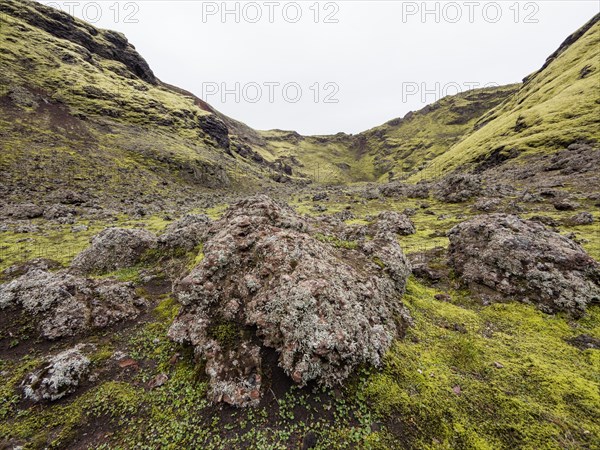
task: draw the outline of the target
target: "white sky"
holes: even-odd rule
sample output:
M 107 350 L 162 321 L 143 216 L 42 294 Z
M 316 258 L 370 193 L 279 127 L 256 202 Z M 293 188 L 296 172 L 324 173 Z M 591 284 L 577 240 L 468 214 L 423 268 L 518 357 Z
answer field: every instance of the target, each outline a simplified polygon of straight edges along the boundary
M 514 83 L 539 68 L 564 39 L 600 11 L 599 0 L 505 1 L 412 2 L 402 1 L 308 1 L 206 2 L 193 0 L 97 1 L 43 1 L 67 11 L 70 6 L 75 14 L 99 27 L 118 30 L 126 34 L 160 79 L 193 92 L 224 113 L 257 129 L 292 129 L 304 134 L 357 133 L 422 107 L 447 93 L 477 85 Z M 240 11 L 222 17 L 223 8 Z M 232 92 L 222 101 L 222 87 Z M 303 91 L 297 102 L 293 103 L 298 87 Z M 294 23 L 298 10 L 303 15 Z M 325 102 L 327 96 L 338 103 Z M 263 91 L 259 100 L 257 86 Z M 424 10 L 432 11 L 423 18 Z M 259 10 L 263 16 L 256 21 Z

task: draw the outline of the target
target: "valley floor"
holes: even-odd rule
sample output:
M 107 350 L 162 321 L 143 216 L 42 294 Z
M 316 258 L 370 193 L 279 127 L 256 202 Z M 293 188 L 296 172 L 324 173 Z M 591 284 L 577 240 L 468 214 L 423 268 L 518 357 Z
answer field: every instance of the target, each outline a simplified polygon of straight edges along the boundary
M 403 339 L 394 343 L 381 368 L 364 367 L 339 389 L 323 389 L 313 385 L 299 390 L 273 362 L 272 378 L 258 408 L 241 409 L 209 403 L 206 397 L 208 385 L 202 364 L 196 366 L 190 349 L 173 343 L 165 335 L 179 307 L 171 295 L 171 277 L 166 260 L 158 255 L 156 260 L 101 276 L 134 282 L 150 306 L 138 320 L 79 337 L 49 343 L 36 337 L 30 318 L 10 309 L 2 311 L 0 329 L 0 448 L 138 448 L 266 449 L 309 448 L 359 448 L 363 449 L 428 448 L 469 449 L 592 449 L 600 447 L 600 305 L 590 307 L 583 318 L 544 314 L 533 306 L 515 302 L 488 304 L 473 293 L 455 284 L 444 285 L 422 278 L 410 277 L 403 301 L 415 321 Z M 311 199 L 315 192 L 299 192 L 287 200 L 300 213 L 314 215 L 351 211 L 350 223 L 368 223 L 381 211 L 414 211 L 413 220 L 418 233 L 398 238 L 405 252 L 413 262 L 448 244 L 446 231 L 477 213 L 470 202 L 451 204 L 432 199 L 413 199 L 366 195 L 373 186 L 327 189 L 327 199 L 316 202 Z M 44 257 L 65 265 L 88 244 L 89 238 L 108 226 L 133 227 L 159 232 L 173 220 L 161 214 L 142 218 L 116 216 L 110 221 L 91 219 L 62 224 L 46 219 L 13 220 L 0 235 L 0 268 L 4 270 L 22 261 Z M 19 385 L 25 375 L 39 365 L 45 355 L 71 347 L 76 343 L 92 344 L 92 376 L 73 394 L 55 402 L 35 404 L 23 399 Z M 571 233 L 597 261 L 600 257 L 600 229 L 598 220 L 589 225 L 565 225 L 578 211 L 558 211 L 548 202 L 520 203 L 522 217 L 544 216 L 557 222 L 561 233 Z M 200 211 L 214 218 L 221 216 L 226 204 Z M 593 201 L 580 199 L 579 211 L 594 210 Z M 188 264 L 198 260 L 199 248 L 182 257 Z M 514 199 L 506 198 L 499 209 L 508 209 Z M 330 245 L 346 245 L 332 240 Z

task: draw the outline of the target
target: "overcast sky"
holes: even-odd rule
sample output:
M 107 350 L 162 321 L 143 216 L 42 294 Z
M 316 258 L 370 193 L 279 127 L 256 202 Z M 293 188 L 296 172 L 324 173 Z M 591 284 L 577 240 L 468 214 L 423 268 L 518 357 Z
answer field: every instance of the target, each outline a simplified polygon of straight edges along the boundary
M 418 109 L 444 95 L 478 86 L 513 83 L 539 68 L 566 37 L 599 12 L 599 1 L 471 1 L 459 2 L 353 1 L 317 2 L 313 1 L 217 2 L 158 0 L 139 1 L 55 2 L 41 1 L 68 10 L 102 28 L 116 29 L 126 34 L 160 79 L 193 92 L 224 113 L 258 129 L 292 129 L 304 134 L 357 133 Z

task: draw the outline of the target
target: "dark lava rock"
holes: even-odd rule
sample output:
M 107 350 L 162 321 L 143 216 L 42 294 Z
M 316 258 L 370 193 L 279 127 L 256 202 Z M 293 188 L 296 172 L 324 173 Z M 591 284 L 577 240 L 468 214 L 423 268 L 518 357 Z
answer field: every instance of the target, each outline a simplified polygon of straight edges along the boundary
M 449 262 L 464 283 L 474 288 L 480 287 L 500 297 L 535 304 L 546 313 L 566 311 L 579 317 L 590 304 L 600 301 L 600 264 L 592 258 L 576 243 L 536 222 L 522 220 L 515 216 L 498 214 L 480 216 L 456 226 L 450 232 Z
M 402 197 L 420 199 L 428 198 L 430 194 L 430 188 L 429 184 L 421 182 L 414 184 L 409 184 L 397 182 L 391 182 L 381 186 L 380 190 L 382 195 L 386 197 Z
M 318 192 L 320 193 L 316 193 L 312 198 L 312 201 L 315 202 L 322 201 L 328 199 L 328 194 L 325 192 Z
M 211 114 L 200 116 L 198 120 L 200 128 L 208 135 L 215 140 L 215 141 L 222 149 L 229 149 L 230 144 L 229 131 L 225 123 L 215 115 Z
M 477 211 L 487 212 L 491 212 L 497 210 L 498 206 L 501 204 L 501 200 L 496 198 L 481 198 L 473 205 L 473 209 Z
M 394 236 L 389 234 L 358 244 L 356 249 L 340 248 L 313 238 L 308 232 L 309 224 L 289 207 L 280 205 L 264 195 L 242 201 L 231 207 L 220 220 L 214 223 L 204 244 L 204 259 L 189 275 L 176 284 L 175 294 L 182 307 L 168 334 L 174 341 L 193 344 L 197 356 L 206 359 L 206 371 L 210 378 L 210 399 L 238 406 L 254 406 L 259 403 L 262 392 L 264 356 L 266 349 L 276 349 L 279 365 L 294 382 L 304 385 L 313 380 L 329 386 L 342 382 L 358 366 L 364 364 L 378 365 L 395 337 L 402 336 L 411 319 L 400 300 L 411 269 Z
M 561 211 L 573 211 L 577 209 L 580 205 L 575 202 L 570 201 L 566 200 L 561 200 L 563 201 L 559 201 L 555 202 L 553 206 L 554 206 L 556 210 Z
M 583 335 L 578 336 L 567 340 L 567 342 L 581 350 L 594 349 L 600 349 L 600 339 L 592 337 L 593 336 L 583 334 Z

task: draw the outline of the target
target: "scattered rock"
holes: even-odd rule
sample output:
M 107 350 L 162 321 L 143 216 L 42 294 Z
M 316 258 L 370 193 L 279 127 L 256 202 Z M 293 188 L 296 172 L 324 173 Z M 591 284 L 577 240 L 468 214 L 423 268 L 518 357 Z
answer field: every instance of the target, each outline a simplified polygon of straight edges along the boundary
M 400 197 L 424 199 L 429 197 L 430 193 L 430 187 L 428 183 L 419 182 L 415 185 L 397 182 L 391 182 L 381 186 L 380 190 L 381 194 L 387 197 Z
M 369 228 L 374 235 L 382 233 L 390 233 L 402 235 L 408 235 L 415 234 L 416 230 L 414 225 L 408 216 L 392 211 L 384 211 L 379 214 L 375 223 Z
M 436 300 L 444 302 L 451 302 L 451 296 L 448 294 L 443 293 L 439 294 L 436 294 L 434 297 Z
M 567 340 L 567 342 L 581 350 L 592 349 L 600 349 L 600 339 L 593 337 L 589 335 L 584 334 Z
M 354 214 L 349 209 L 345 209 L 343 210 L 338 212 L 334 214 L 333 215 L 334 218 L 343 222 L 346 221 L 351 220 L 355 218 Z
M 147 251 L 156 247 L 157 239 L 155 235 L 145 230 L 137 229 L 107 228 L 99 234 L 92 238 L 90 247 L 76 256 L 72 263 L 72 267 L 85 273 L 103 273 L 113 271 L 122 268 L 133 266 L 139 262 Z
M 537 216 L 533 216 L 528 220 L 540 223 L 547 226 L 555 228 L 559 226 L 559 225 L 558 221 L 557 221 L 551 217 L 545 216 L 535 215 Z
M 504 365 L 499 362 L 494 362 L 494 367 L 498 369 L 500 369 L 504 368 Z
M 18 220 L 31 219 L 42 217 L 44 212 L 43 208 L 34 204 L 28 203 L 24 204 L 20 204 L 9 206 L 7 209 L 7 214 L 8 216 Z
M 376 188 L 374 189 L 366 189 L 363 193 L 363 198 L 367 200 L 374 200 L 379 199 L 381 195 L 379 191 L 380 190 Z
M 482 187 L 481 179 L 479 176 L 467 174 L 452 174 L 447 177 L 438 183 L 434 193 L 435 198 L 441 201 L 451 203 L 459 203 L 464 202 L 480 194 Z
M 74 191 L 66 189 L 58 189 L 50 194 L 48 197 L 49 200 L 62 204 L 67 205 L 80 205 L 90 200 L 84 193 Z
M 561 200 L 563 201 L 558 201 L 553 204 L 554 208 L 559 211 L 573 211 L 579 208 L 580 206 L 578 203 L 566 200 Z
M 77 389 L 82 379 L 88 372 L 91 361 L 86 357 L 82 351 L 83 345 L 78 346 L 60 353 L 46 360 L 42 367 L 35 372 L 28 375 L 23 381 L 21 385 L 25 398 L 29 399 L 35 402 L 48 401 L 55 401 L 72 393 Z
M 56 204 L 48 207 L 44 209 L 43 217 L 48 220 L 54 220 L 73 216 L 77 214 L 77 211 L 72 207 L 60 204 Z
M 312 198 L 312 201 L 315 202 L 326 200 L 328 199 L 328 194 L 325 192 L 318 192 L 320 193 L 316 193 Z
M 77 225 L 79 226 L 74 226 L 71 228 L 71 232 L 74 233 L 84 232 L 88 230 L 88 226 L 86 225 Z
M 594 223 L 594 217 L 591 213 L 587 212 L 582 212 L 567 220 L 567 223 L 577 226 L 578 225 L 589 225 Z
M 90 280 L 74 276 L 65 272 L 51 273 L 41 269 L 34 268 L 15 280 L 0 286 L 0 309 L 11 307 L 22 308 L 36 320 L 37 327 L 42 337 L 51 340 L 79 334 L 87 330 L 104 328 L 119 321 L 136 317 L 140 312 L 138 308 L 144 304 L 143 300 L 136 296 L 133 285 L 129 283 L 119 283 L 112 280 Z
M 37 270 L 49 271 L 60 268 L 62 266 L 58 262 L 50 259 L 42 258 L 38 258 L 31 260 L 24 263 L 14 265 L 6 269 L 2 273 L 2 275 L 9 278 L 14 278 L 22 276 L 30 271 Z
M 262 381 L 262 349 L 272 348 L 277 352 L 280 366 L 297 384 L 304 385 L 312 380 L 330 386 L 343 380 L 360 364 L 380 365 L 383 355 L 395 337 L 402 335 L 411 318 L 399 300 L 411 269 L 393 235 L 382 235 L 351 250 L 336 247 L 315 239 L 308 233 L 309 225 L 290 208 L 276 203 L 266 196 L 257 196 L 242 201 L 231 207 L 220 220 L 214 223 L 204 244 L 205 259 L 175 286 L 175 294 L 182 307 L 168 334 L 174 341 L 193 344 L 197 356 L 207 359 L 206 370 L 210 378 L 210 398 L 238 406 L 255 406 L 260 401 Z
M 545 312 L 567 311 L 575 316 L 580 316 L 589 304 L 600 301 L 600 265 L 577 244 L 555 232 L 547 230 L 543 225 L 535 222 L 522 220 L 515 216 L 498 214 L 480 216 L 456 226 L 450 232 L 449 262 L 464 283 L 472 287 L 480 287 L 499 297 L 516 299 L 523 302 L 535 304 Z
M 491 212 L 496 210 L 501 203 L 501 200 L 496 198 L 481 198 L 473 205 L 473 209 L 477 211 L 487 212 Z

